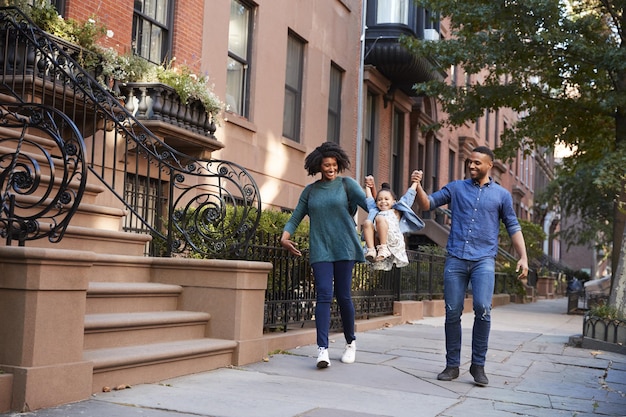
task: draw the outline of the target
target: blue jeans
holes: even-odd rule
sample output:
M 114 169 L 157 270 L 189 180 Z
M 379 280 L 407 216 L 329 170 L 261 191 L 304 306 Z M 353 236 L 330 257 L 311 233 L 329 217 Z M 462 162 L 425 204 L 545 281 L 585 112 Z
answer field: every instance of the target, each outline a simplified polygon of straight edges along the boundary
M 328 348 L 329 343 L 330 315 L 333 296 L 333 280 L 334 282 L 334 291 L 338 304 L 344 332 L 345 339 L 348 344 L 355 340 L 355 314 L 354 307 L 351 296 L 352 278 L 352 270 L 356 261 L 340 261 L 336 262 L 321 262 L 312 264 L 313 273 L 315 278 L 316 296 L 315 318 L 317 334 L 317 346 Z
M 472 336 L 472 364 L 484 366 L 486 358 L 490 328 L 490 316 L 495 277 L 495 258 L 487 258 L 476 261 L 470 261 L 448 256 L 445 263 L 444 282 L 444 296 L 446 307 L 445 326 L 446 348 L 446 365 L 450 367 L 458 367 L 460 363 L 461 341 L 461 317 L 464 305 L 465 294 L 469 284 L 471 284 L 473 299 L 474 320 Z

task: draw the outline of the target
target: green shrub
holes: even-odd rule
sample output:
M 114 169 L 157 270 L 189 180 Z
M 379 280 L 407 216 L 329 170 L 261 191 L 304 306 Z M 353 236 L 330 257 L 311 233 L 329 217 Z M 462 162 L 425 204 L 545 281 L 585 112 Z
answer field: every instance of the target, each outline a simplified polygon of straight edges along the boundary
M 235 206 L 227 205 L 224 213 L 209 213 L 210 208 L 202 208 L 200 212 L 193 207 L 187 210 L 185 219 L 179 219 L 176 224 L 185 225 L 185 232 L 189 234 L 190 241 L 197 250 L 187 250 L 179 256 L 194 258 L 223 258 L 218 248 L 215 247 L 215 243 L 222 244 L 226 247 L 231 247 L 241 241 L 242 237 L 236 229 L 244 225 L 253 226 L 243 221 L 242 218 L 244 211 L 240 209 L 235 212 Z M 262 211 L 255 234 L 255 238 L 259 238 L 263 235 L 280 235 L 291 214 L 269 209 Z M 305 220 L 297 228 L 292 238 L 299 241 L 300 250 L 308 248 L 309 221 Z M 159 237 L 153 234 L 153 256 L 163 256 L 166 252 L 165 241 Z M 255 219 L 257 210 L 252 209 L 247 215 L 247 219 Z M 184 239 L 180 232 L 174 231 L 174 239 Z M 165 219 L 163 228 L 167 228 Z M 195 228 L 195 232 L 188 232 Z
M 619 311 L 616 307 L 605 304 L 601 304 L 594 307 L 589 311 L 589 315 L 591 316 L 609 319 L 610 320 L 624 320 L 626 319 L 623 313 Z

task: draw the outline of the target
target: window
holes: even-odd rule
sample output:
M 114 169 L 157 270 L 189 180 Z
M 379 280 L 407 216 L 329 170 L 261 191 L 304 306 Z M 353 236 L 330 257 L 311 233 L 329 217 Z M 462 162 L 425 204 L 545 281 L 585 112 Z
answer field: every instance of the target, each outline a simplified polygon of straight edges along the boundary
M 66 1 L 64 0 L 51 0 L 51 3 L 56 9 L 60 15 L 64 16 L 66 15 L 65 10 L 65 5 Z
M 448 173 L 448 182 L 452 182 L 456 179 L 455 172 L 456 166 L 455 161 L 456 163 L 456 155 L 454 151 L 450 150 L 449 152 Z
M 485 111 L 485 142 L 487 146 L 490 146 L 491 139 L 490 136 L 491 133 L 490 128 L 490 118 L 491 120 L 490 114 L 491 114 L 489 110 L 487 108 Z
M 404 125 L 404 113 L 397 110 L 393 114 L 392 135 L 391 162 L 391 186 L 396 195 L 402 195 L 403 193 L 402 173 L 403 169 L 402 159 L 403 151 Z
M 339 143 L 340 133 L 341 111 L 341 101 L 342 85 L 343 71 L 334 64 L 331 64 L 330 75 L 329 97 L 328 110 L 327 140 L 332 142 Z
M 494 148 L 498 148 L 500 141 L 500 132 L 499 128 L 500 118 L 500 113 L 498 108 L 495 113 L 494 134 Z
M 291 32 L 288 37 L 285 88 L 284 112 L 283 117 L 283 136 L 298 142 L 300 141 L 300 125 L 302 92 L 303 67 L 304 57 L 304 42 Z
M 376 24 L 391 23 L 398 23 L 408 25 L 409 21 L 409 2 L 412 0 L 378 0 L 377 7 Z
M 150 233 L 149 228 L 139 219 L 144 219 L 156 229 L 159 230 L 164 226 L 162 220 L 166 215 L 167 199 L 164 190 L 168 190 L 168 184 L 160 180 L 134 174 L 128 173 L 126 178 L 125 185 L 124 199 L 130 204 L 133 209 L 124 219 L 123 229 L 125 232 L 142 233 Z M 147 243 L 146 253 L 153 253 L 150 248 L 151 244 Z
M 423 10 L 424 16 L 424 28 L 427 29 L 434 29 L 438 31 L 439 29 L 439 20 L 438 16 L 433 14 L 430 10 L 426 9 Z
M 166 62 L 170 58 L 171 48 L 171 21 L 173 1 L 167 0 L 134 0 L 134 9 L 132 33 L 133 50 L 135 54 L 141 56 L 154 63 L 159 64 Z
M 450 71 L 450 80 L 451 86 L 456 87 L 457 85 L 457 76 L 458 78 L 457 69 L 458 67 L 454 65 L 452 65 Z
M 376 122 L 378 118 L 376 103 L 376 96 L 368 91 L 367 95 L 364 119 L 363 134 L 364 149 L 363 150 L 363 161 L 364 175 L 373 175 L 375 171 L 374 163 L 375 159 Z
M 249 116 L 248 108 L 249 78 L 249 69 L 250 65 L 249 60 L 251 41 L 252 28 L 251 23 L 252 8 L 240 0 L 231 0 L 228 48 L 227 78 L 226 91 L 226 103 L 229 111 L 245 117 Z
M 433 161 L 432 178 L 431 176 L 432 184 L 432 192 L 439 191 L 439 176 L 441 152 L 441 142 L 435 139 L 433 142 Z

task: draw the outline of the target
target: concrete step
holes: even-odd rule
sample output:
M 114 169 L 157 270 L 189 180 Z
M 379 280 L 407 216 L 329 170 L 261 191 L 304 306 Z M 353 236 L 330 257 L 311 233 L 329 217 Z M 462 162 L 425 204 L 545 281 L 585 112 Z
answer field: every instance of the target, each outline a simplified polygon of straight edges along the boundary
M 97 179 L 92 175 L 87 174 L 88 176 L 88 180 L 86 184 L 81 203 L 94 204 L 98 196 L 108 190 L 104 185 L 97 181 Z M 46 165 L 47 163 L 46 159 L 39 155 L 31 153 L 22 148 L 21 153 L 36 161 L 41 165 Z M 0 155 L 9 155 L 15 152 L 15 148 L 4 146 L 0 146 Z M 44 170 L 40 178 L 41 184 L 46 186 L 51 183 L 51 178 Z M 54 177 L 54 183 L 51 187 L 51 194 L 55 194 L 61 181 L 61 177 Z M 71 183 L 74 189 L 78 189 L 79 185 L 78 181 Z M 2 137 L 3 132 L 1 127 L 0 130 L 0 137 Z M 18 196 L 18 198 L 22 198 L 25 196 Z
M 155 312 L 120 313 L 98 314 L 89 314 L 85 316 L 85 326 L 84 349 L 88 350 L 92 349 L 109 348 L 151 343 L 204 338 L 206 334 L 207 324 L 210 318 L 209 313 L 199 312 L 175 311 Z
M 101 229 L 106 230 L 118 231 L 122 230 L 122 220 L 126 215 L 126 211 L 120 208 L 116 208 L 86 203 L 82 200 L 78 208 L 71 220 L 71 224 L 75 226 Z M 51 198 L 42 201 L 38 196 L 33 196 L 17 195 L 15 201 L 22 207 L 32 207 L 29 209 L 20 209 L 19 214 L 25 217 L 31 215 L 35 215 L 41 211 L 42 204 L 47 207 L 53 203 Z
M 147 249 L 146 244 L 151 241 L 151 236 L 146 234 L 131 233 L 101 229 L 97 229 L 70 225 L 67 229 L 63 239 L 57 243 L 51 243 L 46 239 L 40 239 L 28 242 L 28 245 L 34 247 L 75 250 L 92 251 L 96 253 L 103 254 L 139 256 L 144 256 Z M 42 225 L 42 230 L 46 229 Z
M 232 365 L 234 352 L 237 347 L 236 341 L 205 338 L 201 339 L 149 344 L 125 347 L 85 350 L 82 359 L 93 362 L 94 371 L 92 389 L 94 393 L 102 391 L 106 387 L 114 388 L 123 385 L 132 385 L 142 383 L 152 383 L 179 376 L 202 372 Z
M 90 172 L 84 172 L 88 180 L 78 211 L 74 214 L 61 242 L 51 245 L 46 238 L 28 242 L 30 246 L 41 247 L 50 247 L 75 250 L 86 250 L 102 253 L 141 256 L 148 252 L 147 244 L 151 239 L 150 235 L 122 232 L 123 220 L 127 213 L 122 203 L 111 197 L 108 189 Z M 23 217 L 39 213 L 42 207 L 51 202 L 50 197 L 55 197 L 62 180 L 58 175 L 53 176 L 47 169 L 49 161 L 44 153 L 48 151 L 52 154 L 58 153 L 55 142 L 49 138 L 26 132 L 20 151 L 21 158 L 38 163 L 41 168 L 38 187 L 28 194 L 16 195 L 18 214 Z M 15 139 L 11 141 L 5 141 L 0 148 L 0 154 L 10 154 L 14 152 L 22 131 L 19 129 L 0 127 L 0 137 Z M 45 221 L 38 226 L 45 232 L 50 226 Z M 70 188 L 79 189 L 79 182 L 71 183 Z M 35 129 L 31 132 L 41 133 Z
M 87 292 L 86 314 L 98 314 L 114 312 L 121 313 L 168 311 L 176 310 L 178 306 L 178 298 L 182 293 L 182 287 L 177 285 L 172 285 L 142 282 L 133 282 L 129 283 L 121 282 L 90 282 Z

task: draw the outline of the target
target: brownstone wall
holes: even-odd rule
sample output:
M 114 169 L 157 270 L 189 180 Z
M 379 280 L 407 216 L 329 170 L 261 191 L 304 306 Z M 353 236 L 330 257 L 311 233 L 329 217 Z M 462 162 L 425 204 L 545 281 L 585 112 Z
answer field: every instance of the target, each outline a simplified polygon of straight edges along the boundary
M 194 71 L 198 71 L 200 67 L 202 48 L 204 1 L 200 0 L 187 0 L 183 2 L 176 2 L 174 15 L 175 27 L 173 39 L 173 55 L 176 59 L 177 64 L 183 64 L 188 66 Z
M 132 28 L 133 2 L 108 1 L 104 2 L 100 0 L 68 0 L 64 17 L 75 19 L 82 22 L 94 18 L 112 33 L 112 38 L 104 37 L 101 42 L 103 46 L 116 48 L 120 52 L 126 52 L 130 50 L 132 45 Z M 202 45 L 204 5 L 203 0 L 187 0 L 183 2 L 175 2 L 172 58 L 176 57 L 176 64 L 185 64 L 197 72 L 200 67 L 200 57 Z

